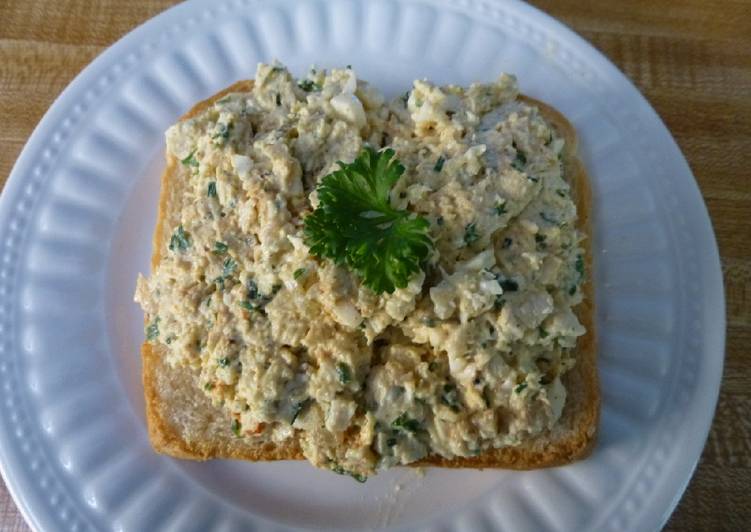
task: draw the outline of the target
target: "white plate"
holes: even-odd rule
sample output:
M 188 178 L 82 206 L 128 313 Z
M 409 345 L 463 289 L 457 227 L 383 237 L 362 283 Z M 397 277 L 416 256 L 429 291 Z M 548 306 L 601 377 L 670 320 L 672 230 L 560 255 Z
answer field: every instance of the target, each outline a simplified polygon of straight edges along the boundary
M 688 482 L 705 440 L 717 397 L 723 361 L 724 303 L 717 249 L 707 213 L 688 166 L 661 120 L 620 72 L 581 38 L 537 10 L 517 2 L 414 0 L 285 2 L 204 2 L 181 4 L 137 29 L 96 59 L 61 95 L 30 138 L 7 183 L 0 208 L 0 459 L 5 480 L 27 520 L 37 530 L 262 530 L 309 526 L 326 529 L 392 527 L 450 530 L 655 530 L 666 520 Z M 600 441 L 591 459 L 563 468 L 533 472 L 428 470 L 424 478 L 409 470 L 394 470 L 361 485 L 301 463 L 249 464 L 237 462 L 189 463 L 155 455 L 149 447 L 144 424 L 139 348 L 143 335 L 141 310 L 131 301 L 137 272 L 147 270 L 164 147 L 163 130 L 194 103 L 238 79 L 252 77 L 257 62 L 279 58 L 299 74 L 313 62 L 321 66 L 353 65 L 358 74 L 391 95 L 404 91 L 415 77 L 462 84 L 494 78 L 502 71 L 517 73 L 524 92 L 553 104 L 575 123 L 594 188 L 597 305 L 603 404 Z

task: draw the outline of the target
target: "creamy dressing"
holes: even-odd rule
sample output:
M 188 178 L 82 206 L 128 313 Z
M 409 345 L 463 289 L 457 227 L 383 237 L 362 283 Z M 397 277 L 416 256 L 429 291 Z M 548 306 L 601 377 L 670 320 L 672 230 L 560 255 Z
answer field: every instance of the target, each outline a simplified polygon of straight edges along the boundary
M 473 456 L 492 448 L 517 444 L 555 426 L 567 396 L 560 377 L 574 365 L 576 338 L 585 332 L 571 308 L 580 302 L 583 265 L 575 206 L 559 160 L 564 142 L 534 107 L 519 101 L 515 78 L 503 74 L 495 83 L 442 87 L 418 80 L 408 94 L 388 102 L 350 69 L 310 72 L 305 80 L 296 80 L 279 65 L 259 65 L 252 92 L 229 94 L 198 115 L 167 130 L 167 151 L 179 161 L 186 187 L 180 201 L 180 221 L 156 271 L 148 278 L 139 278 L 136 295 L 147 316 L 147 340 L 160 345 L 170 364 L 198 369 L 200 389 L 231 414 L 237 437 L 262 437 L 279 443 L 296 436 L 307 458 L 315 465 L 357 477 L 434 454 L 446 457 Z M 315 185 L 341 161 L 352 161 L 365 145 L 393 148 L 406 170 L 392 192 L 392 204 L 428 218 L 435 249 L 425 269 L 392 294 L 375 294 L 347 269 L 310 255 L 302 237 L 303 219 L 317 204 Z

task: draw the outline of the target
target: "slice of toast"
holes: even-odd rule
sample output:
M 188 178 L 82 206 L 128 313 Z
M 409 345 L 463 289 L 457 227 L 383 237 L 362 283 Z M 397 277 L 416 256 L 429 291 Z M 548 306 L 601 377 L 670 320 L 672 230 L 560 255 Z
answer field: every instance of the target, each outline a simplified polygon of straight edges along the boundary
M 596 362 L 592 273 L 591 232 L 591 195 L 587 175 L 577 155 L 577 137 L 572 125 L 555 109 L 535 99 L 521 95 L 522 101 L 536 107 L 565 140 L 564 168 L 578 212 L 578 228 L 586 237 L 582 244 L 585 252 L 585 270 L 588 274 L 582 286 L 585 300 L 574 309 L 587 333 L 578 339 L 576 365 L 563 376 L 567 397 L 562 416 L 554 428 L 518 446 L 495 449 L 474 457 L 448 459 L 435 454 L 413 464 L 461 468 L 493 468 L 530 469 L 565 464 L 584 457 L 591 451 L 596 437 L 600 408 L 600 398 Z M 231 417 L 223 409 L 214 406 L 197 385 L 197 371 L 186 368 L 174 368 L 168 365 L 158 347 L 145 342 L 142 347 L 144 385 L 148 431 L 153 448 L 158 452 L 180 458 L 202 460 L 214 458 L 230 458 L 260 461 L 304 458 L 296 440 L 290 439 L 280 444 L 261 439 L 239 438 L 231 431 Z M 153 242 L 152 271 L 156 269 L 167 249 L 166 244 L 181 208 L 182 196 L 181 184 L 189 177 L 188 172 L 174 157 L 168 154 L 166 168 L 162 176 L 158 216 Z M 180 120 L 196 116 L 228 93 L 250 92 L 254 81 L 240 81 L 195 106 Z

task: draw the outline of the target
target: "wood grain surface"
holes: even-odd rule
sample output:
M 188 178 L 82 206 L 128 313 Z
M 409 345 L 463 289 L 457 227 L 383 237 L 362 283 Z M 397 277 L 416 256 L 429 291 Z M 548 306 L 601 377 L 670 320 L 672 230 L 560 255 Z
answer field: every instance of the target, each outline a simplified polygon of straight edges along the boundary
M 751 1 L 675 0 L 671 1 L 623 0 L 617 2 L 570 0 L 533 0 L 534 4 L 572 27 L 606 55 L 638 86 L 666 123 L 688 159 L 706 201 L 718 239 L 725 282 L 728 328 L 725 370 L 715 421 L 696 473 L 665 530 L 751 530 L 751 298 L 751 126 Z M 0 168 L 0 186 L 4 183 L 19 152 L 45 111 L 74 76 L 103 50 L 127 32 L 174 3 L 166 0 L 98 0 L 0 0 Z M 4 487 L 0 485 L 0 531 L 29 530 Z

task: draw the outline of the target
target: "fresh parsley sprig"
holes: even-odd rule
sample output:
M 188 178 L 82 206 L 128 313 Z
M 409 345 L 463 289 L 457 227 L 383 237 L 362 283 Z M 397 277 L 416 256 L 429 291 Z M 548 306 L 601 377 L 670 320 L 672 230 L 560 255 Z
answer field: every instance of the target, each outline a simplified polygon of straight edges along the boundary
M 377 293 L 389 292 L 405 287 L 412 276 L 421 270 L 434 245 L 428 235 L 429 222 L 423 217 L 412 215 L 409 211 L 396 209 L 390 203 L 390 191 L 404 172 L 404 168 L 395 157 L 392 149 L 377 151 L 369 147 L 364 149 L 351 164 L 339 163 L 340 168 L 322 179 L 317 189 L 319 202 L 318 208 L 305 219 L 304 236 L 312 254 L 334 260 L 338 264 L 345 264 L 360 276 L 364 284 Z

